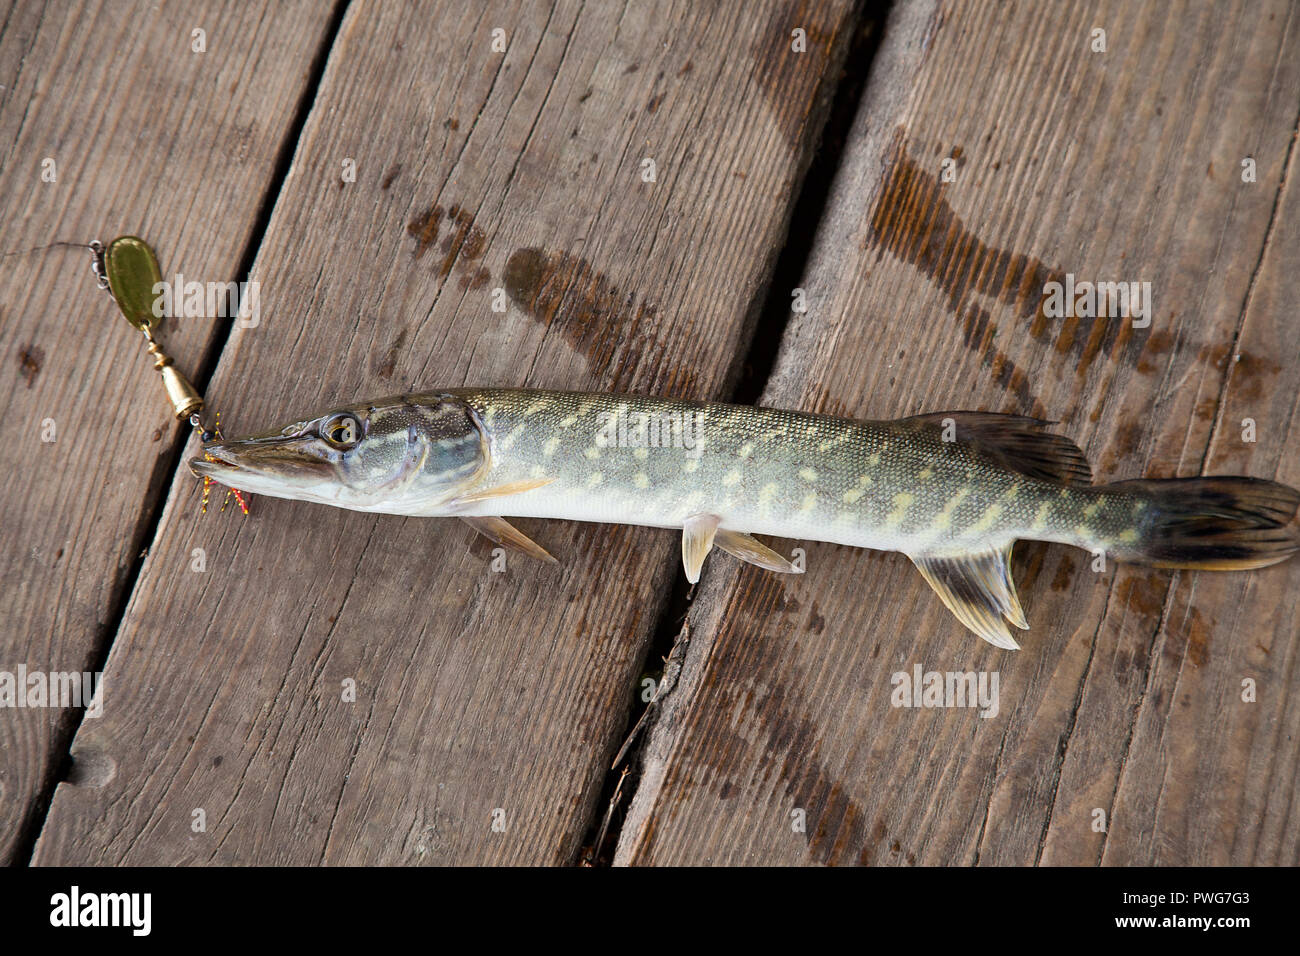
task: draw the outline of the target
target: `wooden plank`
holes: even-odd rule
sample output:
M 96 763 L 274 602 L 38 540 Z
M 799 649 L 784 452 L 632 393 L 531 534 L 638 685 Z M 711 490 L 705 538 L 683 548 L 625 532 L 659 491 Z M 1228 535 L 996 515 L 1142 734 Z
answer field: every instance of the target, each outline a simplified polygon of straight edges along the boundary
M 5 224 L 4 271 L 0 278 L 0 437 L 14 465 L 0 470 L 0 521 L 5 539 L 0 570 L 0 672 L 79 672 L 94 667 L 122 605 L 145 533 L 161 502 L 162 484 L 182 438 L 137 339 L 89 275 L 87 251 L 66 249 L 10 255 L 58 240 L 110 239 L 121 232 L 140 233 L 167 253 L 164 266 L 204 280 L 234 280 L 330 18 L 330 7 L 314 3 L 243 3 L 216 16 L 202 3 L 169 3 L 136 17 L 124 5 L 18 3 L 0 9 L 0 219 Z M 10 861 L 52 783 L 79 712 L 72 708 L 6 709 L 0 716 L 0 861 Z M 225 329 L 226 321 L 189 320 L 167 322 L 162 336 L 181 367 L 192 372 Z M 191 49 L 195 29 L 205 29 L 206 52 Z
M 749 6 L 727 18 L 694 5 L 493 3 L 474 10 L 449 2 L 350 7 L 254 269 L 263 291 L 262 324 L 234 335 L 210 389 L 233 434 L 337 401 L 461 383 L 632 389 L 692 396 L 715 396 L 733 376 L 808 154 L 850 22 L 847 4 Z M 73 757 L 94 771 L 58 788 L 35 858 L 39 863 L 318 863 L 573 862 L 632 699 L 635 676 L 673 574 L 677 540 L 665 531 L 522 522 L 565 566 L 559 571 L 511 557 L 503 574 L 463 524 L 369 515 L 261 499 L 248 520 L 196 516 L 192 478 L 180 475 L 107 666 L 115 703 L 77 734 Z M 787 53 L 791 24 L 807 26 L 809 52 Z M 205 548 L 207 572 L 191 573 L 191 553 Z M 344 160 L 356 160 L 356 182 L 341 181 Z M 491 49 L 496 28 L 509 40 L 504 55 Z M 356 702 L 343 701 L 343 682 L 356 681 Z M 655 182 L 642 180 L 645 158 L 656 162 Z M 499 288 L 511 307 L 491 310 Z
M 892 13 L 804 280 L 811 310 L 794 317 L 763 403 L 880 419 L 951 407 L 1013 411 L 1053 418 L 1090 453 L 1098 479 L 1198 474 L 1217 415 L 1223 420 L 1210 465 L 1295 482 L 1294 352 L 1273 358 L 1295 301 L 1274 271 L 1296 260 L 1293 203 L 1284 205 L 1249 309 L 1245 307 L 1290 152 L 1300 74 L 1296 13 L 1285 5 L 1068 4 L 1047 18 L 1036 5 L 904 4 Z M 805 543 L 809 573 L 795 581 L 720 562 L 706 571 L 679 690 L 664 705 L 616 858 L 627 863 L 1293 862 L 1294 718 L 1296 564 L 1223 577 L 1109 567 L 1093 574 L 1090 555 L 1062 547 L 1020 545 L 1014 565 L 1031 626 L 1018 653 L 1001 652 L 964 632 L 902 556 Z M 1110 320 L 1047 319 L 1041 308 L 1045 282 L 1069 272 L 1082 279 L 1152 282 L 1154 317 L 1149 329 Z M 892 707 L 893 674 L 914 669 L 997 674 L 1000 711 L 983 719 L 973 710 Z M 1253 412 L 1262 424 L 1258 445 L 1233 443 L 1234 422 Z M 1223 401 L 1226 360 L 1239 340 L 1245 356 Z M 1238 704 L 1241 677 L 1258 678 L 1261 704 Z M 1107 53 L 1089 50 L 1093 27 L 1107 30 Z M 1109 834 L 1093 833 L 1094 807 L 1111 817 Z M 1257 160 L 1258 182 L 1242 183 L 1241 160 Z M 954 160 L 956 181 L 943 182 L 944 159 Z
M 1300 680 L 1300 561 L 1294 561 L 1257 575 L 1179 575 L 1174 581 L 1164 620 L 1152 646 L 1141 701 L 1126 729 L 1131 739 L 1121 767 L 1106 766 L 1103 778 L 1112 788 L 1109 833 L 1071 844 L 1049 831 L 1044 860 L 1071 863 L 1085 852 L 1112 865 L 1295 865 L 1300 858 L 1300 831 L 1295 796 L 1300 787 L 1296 740 L 1300 739 L 1300 708 L 1295 707 Z M 1207 460 L 1206 473 L 1259 475 L 1300 487 L 1300 355 L 1295 328 L 1300 298 L 1294 275 L 1300 243 L 1300 191 L 1293 140 L 1272 229 L 1252 282 L 1235 348 L 1214 348 L 1211 360 L 1226 366 L 1227 382 Z M 1075 756 L 1097 753 L 1099 723 L 1082 723 L 1081 748 L 1071 747 L 1061 777 L 1074 795 L 1090 791 L 1095 784 L 1087 760 Z M 1278 92 L 1297 89 L 1295 70 L 1278 79 Z M 1095 704 L 1085 697 L 1080 711 Z M 1277 180 L 1262 180 L 1270 190 Z

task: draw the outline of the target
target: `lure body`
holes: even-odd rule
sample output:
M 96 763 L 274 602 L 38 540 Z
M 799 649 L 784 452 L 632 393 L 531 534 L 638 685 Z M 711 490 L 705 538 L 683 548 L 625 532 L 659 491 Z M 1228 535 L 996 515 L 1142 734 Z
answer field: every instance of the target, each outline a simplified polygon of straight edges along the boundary
M 1005 622 L 1027 628 L 1008 569 L 1011 546 L 1020 538 L 1067 543 L 1125 560 L 1170 567 L 1243 568 L 1274 564 L 1300 549 L 1292 519 L 1300 494 L 1284 485 L 1244 477 L 1132 482 L 1093 486 L 1085 456 L 1068 439 L 1041 431 L 1042 421 L 973 411 L 940 413 L 892 421 L 860 421 L 782 410 L 636 396 L 509 389 L 454 389 L 351 405 L 255 439 L 214 442 L 190 465 L 197 473 L 243 490 L 373 512 L 464 518 L 489 537 L 549 559 L 548 554 L 505 522 L 503 517 L 538 517 L 683 529 L 683 561 L 692 582 L 713 545 L 773 571 L 794 571 L 793 565 L 749 535 L 823 541 L 906 553 L 962 622 L 993 644 L 1015 648 Z

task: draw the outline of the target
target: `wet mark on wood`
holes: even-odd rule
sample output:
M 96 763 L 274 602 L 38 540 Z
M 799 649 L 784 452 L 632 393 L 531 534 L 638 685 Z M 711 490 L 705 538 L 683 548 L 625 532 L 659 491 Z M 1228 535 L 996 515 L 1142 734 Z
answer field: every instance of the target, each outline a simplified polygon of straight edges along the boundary
M 474 222 L 473 214 L 457 204 L 445 209 L 435 203 L 407 224 L 407 231 L 416 241 L 415 255 L 417 260 L 442 237 L 438 249 L 442 254 L 437 265 L 438 276 L 446 279 L 455 265 L 469 276 L 462 275 L 461 287 L 482 288 L 490 280 L 490 274 L 485 268 L 473 265 L 484 253 L 487 243 L 486 235 Z M 449 228 L 443 233 L 444 218 Z
M 737 795 L 729 781 L 775 774 L 790 807 L 806 810 L 806 838 L 810 857 L 816 862 L 833 865 L 845 862 L 867 863 L 888 838 L 882 820 L 870 827 L 866 812 L 819 757 L 823 733 L 815 721 L 800 713 L 803 679 L 771 632 L 770 623 L 774 615 L 799 606 L 778 577 L 747 567 L 741 570 L 718 637 L 718 647 L 700 687 L 709 700 L 701 705 L 712 716 L 695 744 L 703 750 L 670 767 L 663 792 L 672 792 L 683 773 L 707 774 L 718 783 L 717 798 L 731 800 Z M 736 762 L 758 759 L 764 765 L 757 771 Z M 743 732 L 746 727 L 758 730 L 761 740 L 748 739 Z M 763 675 L 761 689 L 752 685 L 755 674 Z
M 1237 354 L 1233 361 L 1229 386 L 1235 398 L 1249 403 L 1264 398 L 1266 390 L 1273 386 L 1275 377 L 1281 373 L 1283 366 L 1277 362 L 1244 350 Z
M 427 210 L 416 217 L 407 225 L 407 232 L 416 239 L 415 257 L 419 260 L 431 245 L 436 241 L 439 233 L 441 221 L 444 215 L 444 209 L 439 205 L 432 205 Z
M 458 280 L 462 288 L 477 290 L 485 287 L 490 280 L 491 274 L 489 270 L 485 267 L 481 266 L 472 271 L 467 270 L 462 272 Z
M 483 253 L 486 243 L 486 236 L 474 223 L 473 214 L 453 204 L 447 211 L 447 218 L 451 228 L 448 234 L 443 238 L 440 248 L 443 256 L 438 269 L 439 275 L 444 278 L 449 275 L 458 257 L 467 261 L 479 258 Z
M 377 361 L 374 367 L 375 374 L 382 379 L 387 379 L 391 378 L 395 370 L 400 353 L 406 342 L 408 334 L 408 329 L 402 328 L 390 347 L 385 353 L 382 360 Z
M 1209 660 L 1210 629 L 1198 608 L 1190 607 L 1185 621 L 1186 627 L 1186 635 L 1187 657 L 1196 668 L 1203 668 Z
M 20 374 L 25 379 L 27 388 L 31 388 L 40 372 L 46 357 L 44 350 L 30 343 L 19 350 L 17 356 Z
M 1114 358 L 1131 351 L 1130 343 L 1147 338 L 1147 329 L 1136 335 L 1129 320 L 1049 318 L 1044 310 L 1047 282 L 1065 282 L 1065 270 L 1049 266 L 1035 257 L 989 245 L 969 229 L 947 201 L 938 173 L 921 167 L 908 153 L 902 128 L 898 128 L 887 154 L 887 168 L 877 200 L 871 212 L 863 249 L 874 246 L 925 273 L 944 292 L 962 328 L 964 344 L 992 369 L 996 382 L 1017 397 L 1026 411 L 1042 416 L 1042 404 L 1031 392 L 1029 375 L 995 341 L 999 331 L 991 311 L 971 299 L 976 294 L 1004 303 L 1029 324 L 1027 330 L 1032 339 L 1052 342 L 1056 355 L 1076 357 L 1076 370 L 1081 376 L 1104 351 Z M 960 162 L 962 149 L 954 145 L 949 154 Z
M 533 246 L 516 250 L 506 262 L 502 285 L 513 303 L 532 318 L 559 332 L 572 347 L 586 355 L 590 372 L 615 392 L 631 385 L 640 362 L 645 356 L 659 361 L 657 382 L 667 395 L 693 396 L 696 385 L 694 374 L 680 365 L 664 365 L 668 352 L 659 344 L 656 327 L 656 306 L 624 290 L 582 258 L 562 252 L 550 252 Z
M 826 64 L 833 48 L 839 24 L 835 10 L 817 0 L 801 0 L 775 10 L 755 39 L 751 53 L 755 65 L 754 75 L 775 122 L 790 146 L 795 147 L 803 136 L 812 104 L 817 100 L 817 89 L 827 73 Z M 804 30 L 806 49 L 802 52 L 795 52 L 795 29 Z
M 1068 588 L 1076 569 L 1076 565 L 1071 557 L 1067 554 L 1062 556 L 1050 586 L 1052 591 L 1059 592 Z

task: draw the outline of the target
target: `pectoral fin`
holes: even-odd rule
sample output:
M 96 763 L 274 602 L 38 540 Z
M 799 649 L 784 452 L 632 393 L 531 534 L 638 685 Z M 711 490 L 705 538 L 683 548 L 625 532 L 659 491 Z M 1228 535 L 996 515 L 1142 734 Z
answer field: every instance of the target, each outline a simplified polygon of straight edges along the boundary
M 683 563 L 688 581 L 693 584 L 698 582 L 702 565 L 712 547 L 720 518 L 719 516 L 710 514 L 697 514 L 686 519 L 683 529 L 682 548 Z
M 1009 565 L 1011 545 L 1001 548 L 965 555 L 940 557 L 921 555 L 910 556 L 914 563 L 947 606 L 964 625 L 988 642 L 1005 649 L 1018 649 L 1020 645 L 1012 638 L 1003 617 L 1023 630 L 1029 628 L 1011 580 Z
M 727 529 L 719 529 L 716 533 L 714 542 L 720 549 L 741 560 L 768 570 L 783 573 L 804 573 L 789 561 L 748 534 Z
M 528 479 L 512 482 L 459 496 L 453 499 L 449 504 L 462 505 L 518 494 L 548 485 L 554 481 L 553 478 Z
M 547 562 L 556 565 L 560 564 L 551 554 L 502 518 L 493 516 L 461 517 L 461 520 L 483 535 L 499 545 Z

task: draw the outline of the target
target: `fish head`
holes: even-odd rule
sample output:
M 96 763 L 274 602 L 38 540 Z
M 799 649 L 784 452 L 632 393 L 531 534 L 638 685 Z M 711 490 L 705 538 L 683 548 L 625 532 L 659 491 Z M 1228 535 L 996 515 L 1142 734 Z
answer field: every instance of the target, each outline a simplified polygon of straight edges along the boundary
M 277 430 L 240 439 L 219 439 L 204 444 L 204 457 L 189 460 L 192 472 L 240 490 L 268 496 L 321 503 L 357 510 L 402 514 L 427 513 L 477 482 L 489 465 L 489 443 L 475 410 L 449 393 L 415 396 L 401 396 L 339 407 L 313 418 L 292 422 Z

